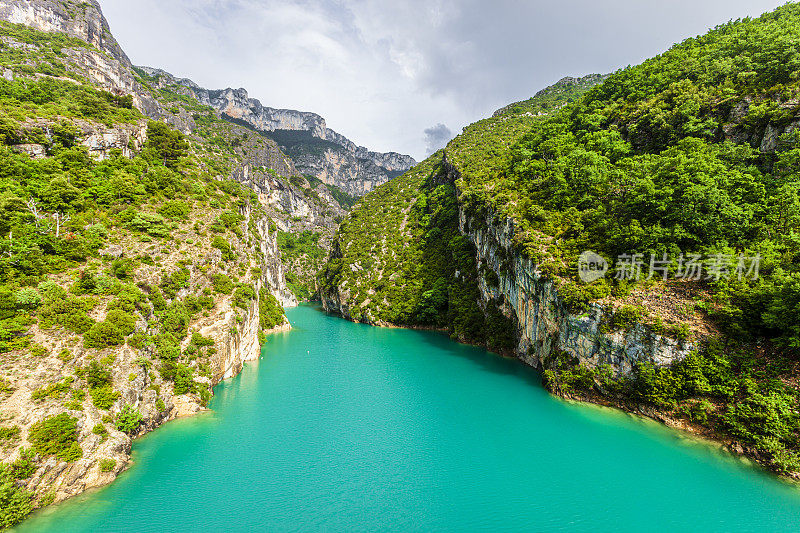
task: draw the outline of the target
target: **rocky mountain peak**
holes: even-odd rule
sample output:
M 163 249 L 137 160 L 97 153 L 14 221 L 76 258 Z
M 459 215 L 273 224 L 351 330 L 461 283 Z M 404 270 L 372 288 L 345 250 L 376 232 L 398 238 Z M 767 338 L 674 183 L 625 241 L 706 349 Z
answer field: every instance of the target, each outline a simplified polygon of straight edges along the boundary
M 315 177 L 331 185 L 335 185 L 353 196 L 360 196 L 411 168 L 417 163 L 412 157 L 394 152 L 380 153 L 358 145 L 343 135 L 327 127 L 325 119 L 316 113 L 268 107 L 263 105 L 258 99 L 251 98 L 245 88 L 235 89 L 231 88 L 211 90 L 200 87 L 190 79 L 177 77 L 160 69 L 142 66 L 136 68 L 148 76 L 147 82 L 160 89 L 169 88 L 195 99 L 200 103 L 214 109 L 222 117 L 248 126 L 273 138 L 295 162 L 297 168 L 301 173 Z

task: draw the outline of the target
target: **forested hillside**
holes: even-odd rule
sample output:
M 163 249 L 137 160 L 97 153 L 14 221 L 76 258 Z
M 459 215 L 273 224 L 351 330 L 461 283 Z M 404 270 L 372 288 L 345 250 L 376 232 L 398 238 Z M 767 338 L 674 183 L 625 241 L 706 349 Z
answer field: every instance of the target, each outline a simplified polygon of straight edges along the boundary
M 239 372 L 244 361 L 258 357 L 265 333 L 288 327 L 281 305 L 295 301 L 284 278 L 278 235 L 299 231 L 329 232 L 343 212 L 326 187 L 303 180 L 275 143 L 257 132 L 221 119 L 213 110 L 168 89 L 154 87 L 125 64 L 85 40 L 0 21 L 0 177 L 0 529 L 14 524 L 33 509 L 112 481 L 130 462 L 131 440 L 170 419 L 196 412 L 208 402 L 214 384 Z M 97 13 L 95 5 L 70 6 L 74 24 Z M 97 76 L 98 69 L 114 76 Z
M 543 368 L 546 384 L 559 394 L 619 405 L 719 439 L 782 473 L 800 472 L 797 365 L 800 355 L 800 139 L 796 130 L 800 120 L 800 6 L 791 3 L 757 19 L 733 21 L 677 45 L 664 54 L 590 84 L 572 84 L 573 93 L 559 99 L 558 86 L 473 125 L 414 171 L 367 196 L 343 224 L 324 281 L 323 299 L 329 308 L 365 322 L 439 326 L 482 344 L 488 336 L 462 334 L 454 318 L 464 309 L 455 286 L 474 286 L 487 324 L 502 324 L 491 317 L 498 307 L 512 324 L 511 334 L 487 340 L 499 350 L 515 344 L 518 356 Z M 449 246 L 469 236 L 473 267 L 466 268 L 439 252 L 449 265 L 433 280 L 418 259 L 434 249 L 430 235 L 452 227 L 414 213 L 433 213 L 450 201 L 429 192 L 450 187 L 460 231 L 443 235 Z M 579 258 L 585 250 L 598 252 L 611 268 L 605 276 L 586 284 L 579 275 Z M 571 344 L 573 334 L 595 346 L 590 354 Z M 562 331 L 551 319 L 573 329 Z

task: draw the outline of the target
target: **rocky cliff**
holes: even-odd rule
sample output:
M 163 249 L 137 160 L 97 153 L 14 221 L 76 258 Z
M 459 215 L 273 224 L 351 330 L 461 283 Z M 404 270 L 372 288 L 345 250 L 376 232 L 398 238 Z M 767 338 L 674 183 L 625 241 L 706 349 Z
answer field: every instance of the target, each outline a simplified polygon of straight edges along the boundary
M 691 344 L 654 333 L 651 328 L 638 323 L 617 331 L 608 331 L 609 317 L 614 313 L 614 307 L 593 302 L 587 311 L 577 313 L 570 310 L 559 293 L 557 283 L 543 277 L 536 264 L 516 251 L 514 245 L 515 224 L 513 220 L 497 221 L 490 211 L 483 220 L 472 219 L 462 207 L 459 211 L 459 230 L 475 244 L 478 271 L 491 272 L 495 275 L 478 277 L 477 281 L 484 307 L 493 303 L 514 323 L 517 336 L 514 352 L 519 359 L 536 368 L 547 369 L 560 357 L 566 356 L 590 369 L 608 368 L 617 376 L 630 375 L 638 363 L 653 363 L 658 366 L 665 366 L 681 360 L 696 347 Z M 459 178 L 456 170 L 452 169 L 454 181 Z

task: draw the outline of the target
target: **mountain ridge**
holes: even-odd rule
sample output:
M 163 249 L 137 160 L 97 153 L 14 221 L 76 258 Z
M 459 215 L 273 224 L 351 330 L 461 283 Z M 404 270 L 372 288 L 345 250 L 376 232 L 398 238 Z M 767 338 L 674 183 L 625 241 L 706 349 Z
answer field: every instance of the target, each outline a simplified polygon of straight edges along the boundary
M 343 135 L 328 127 L 325 119 L 317 113 L 264 106 L 259 99 L 250 98 L 248 91 L 244 88 L 208 89 L 201 87 L 190 79 L 177 77 L 162 69 L 144 66 L 135 67 L 145 78 L 146 82 L 158 88 L 172 88 L 214 109 L 222 116 L 241 121 L 267 135 L 283 132 L 307 132 L 316 140 L 328 142 L 336 146 L 327 146 L 322 155 L 306 150 L 294 151 L 295 164 L 302 173 L 314 176 L 326 183 L 338 186 L 350 194 L 361 195 L 414 166 L 417 162 L 410 156 L 394 152 L 375 152 L 353 142 Z M 343 156 L 345 161 L 336 161 L 334 155 Z M 289 147 L 289 152 L 297 148 L 296 144 Z M 281 136 L 277 135 L 274 139 L 280 143 Z

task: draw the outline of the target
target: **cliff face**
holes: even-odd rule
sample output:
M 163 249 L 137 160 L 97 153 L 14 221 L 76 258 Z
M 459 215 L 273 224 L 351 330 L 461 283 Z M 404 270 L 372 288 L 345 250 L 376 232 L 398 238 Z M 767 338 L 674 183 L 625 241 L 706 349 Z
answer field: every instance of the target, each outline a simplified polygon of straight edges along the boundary
M 682 359 L 694 349 L 693 345 L 655 334 L 651 329 L 641 324 L 635 324 L 630 329 L 614 332 L 604 332 L 604 326 L 611 311 L 607 306 L 591 303 L 588 312 L 578 314 L 571 312 L 564 303 L 554 282 L 542 278 L 533 262 L 514 251 L 514 223 L 509 219 L 503 224 L 495 222 L 491 213 L 483 220 L 472 220 L 461 207 L 459 211 L 459 229 L 476 245 L 478 269 L 486 268 L 495 274 L 496 283 L 488 283 L 486 276 L 479 276 L 477 281 L 484 306 L 491 302 L 497 305 L 502 312 L 515 323 L 517 334 L 515 353 L 518 358 L 535 368 L 546 369 L 561 355 L 567 355 L 589 368 L 609 367 L 617 376 L 631 374 L 637 363 L 651 362 L 658 366 L 665 366 Z
M 59 32 L 84 41 L 109 54 L 124 66 L 130 68 L 130 61 L 111 33 L 109 26 L 101 11 L 99 3 L 95 0 L 1 0 L 0 5 L 0 19 L 17 24 L 22 24 L 44 32 Z
M 44 355 L 36 357 L 21 353 L 12 358 L 0 358 L 0 374 L 14 392 L 7 398 L 0 397 L 0 409 L 6 418 L 5 422 L 20 428 L 20 443 L 27 440 L 32 425 L 48 417 L 64 412 L 77 419 L 77 440 L 83 456 L 73 462 L 65 462 L 53 457 L 45 458 L 25 484 L 27 489 L 38 496 L 40 503 L 59 502 L 91 488 L 107 484 L 130 465 L 132 440 L 170 420 L 202 411 L 206 399 L 194 391 L 178 395 L 172 382 L 162 377 L 149 358 L 157 358 L 155 346 L 149 345 L 139 349 L 129 345 L 98 351 L 84 348 L 76 335 L 62 330 L 56 331 L 34 327 L 31 332 L 33 343 L 42 347 Z M 231 295 L 215 295 L 212 309 L 191 322 L 191 329 L 214 343 L 207 355 L 207 370 L 194 377 L 198 391 L 237 375 L 247 361 L 256 360 L 260 354 L 260 295 L 241 307 Z M 249 205 L 240 212 L 244 217 L 241 228 L 253 227 L 255 231 L 248 238 L 232 239 L 231 245 L 237 260 L 254 257 L 261 273 L 241 280 L 253 285 L 258 296 L 264 286 L 286 306 L 297 303 L 286 287 L 275 231 L 270 231 L 269 218 L 256 218 Z M 175 303 L 188 295 L 212 289 L 211 279 L 204 273 L 232 271 L 219 250 L 212 248 L 196 249 L 194 245 L 183 244 L 169 254 L 160 256 L 158 265 L 144 265 L 135 273 L 135 281 L 142 286 L 157 285 L 165 273 L 180 267 L 189 255 L 194 261 L 189 268 L 189 283 L 176 294 Z M 44 395 L 41 399 L 37 394 L 89 364 L 97 358 L 114 361 L 108 367 L 117 398 L 107 410 L 98 408 L 89 394 L 64 408 L 64 393 Z M 108 423 L 108 417 L 115 417 L 127 405 L 142 414 L 141 426 L 133 433 L 124 433 Z M 101 251 L 105 257 L 131 257 L 137 247 L 124 240 Z M 3 461 L 9 463 L 19 458 L 24 446 L 0 451 Z M 138 329 L 157 335 L 143 315 L 137 315 Z M 182 340 L 180 347 L 185 354 L 194 350 L 191 335 Z M 285 331 L 291 327 L 285 320 L 266 333 Z M 114 466 L 108 472 L 100 467 L 101 461 L 112 461 Z M 157 255 L 156 247 L 146 246 L 146 252 Z M 101 319 L 103 310 L 92 312 L 92 316 Z M 106 428 L 104 435 L 94 431 L 97 426 Z
M 214 108 L 222 117 L 245 124 L 257 130 L 271 135 L 294 161 L 297 170 L 302 174 L 313 176 L 328 184 L 337 186 L 353 196 L 361 196 L 412 167 L 417 162 L 409 156 L 396 153 L 376 153 L 356 144 L 328 127 L 324 118 L 314 113 L 266 107 L 258 100 L 250 98 L 245 89 L 208 90 L 200 87 L 190 80 L 176 77 L 159 69 L 138 67 L 155 87 L 177 89 L 202 104 Z

